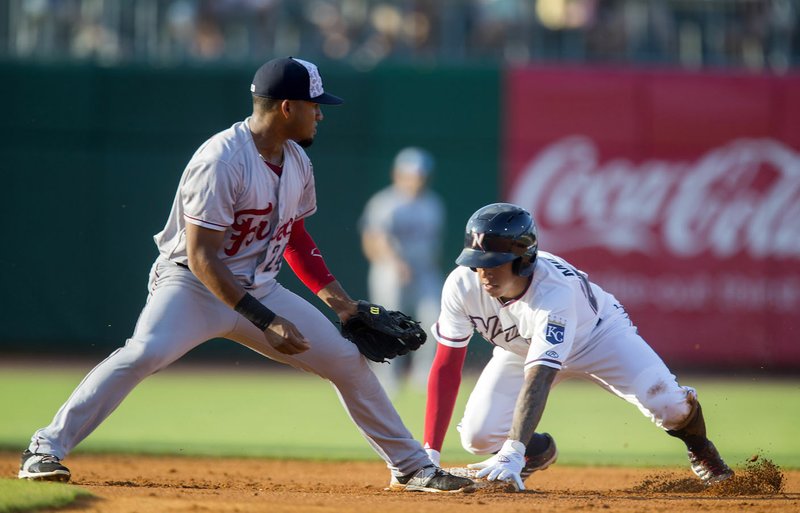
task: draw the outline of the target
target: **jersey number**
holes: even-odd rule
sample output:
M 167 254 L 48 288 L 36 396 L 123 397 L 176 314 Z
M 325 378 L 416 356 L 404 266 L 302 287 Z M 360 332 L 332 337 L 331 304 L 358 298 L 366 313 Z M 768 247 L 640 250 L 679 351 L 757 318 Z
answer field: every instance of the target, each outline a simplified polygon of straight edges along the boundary
M 587 277 L 584 273 L 576 270 L 576 273 L 579 278 L 581 282 L 581 286 L 586 297 L 594 313 L 597 314 L 598 308 L 596 297 L 594 295 Z
M 597 301 L 594 295 L 586 275 L 573 267 L 565 265 L 566 263 L 551 259 L 547 259 L 566 277 L 577 276 L 581 283 L 581 287 L 589 303 L 592 310 L 596 314 L 598 310 Z
M 270 252 L 267 256 L 267 262 L 264 268 L 264 272 L 275 272 L 277 273 L 280 269 L 282 262 L 283 251 L 285 246 L 282 244 L 277 244 L 271 248 Z

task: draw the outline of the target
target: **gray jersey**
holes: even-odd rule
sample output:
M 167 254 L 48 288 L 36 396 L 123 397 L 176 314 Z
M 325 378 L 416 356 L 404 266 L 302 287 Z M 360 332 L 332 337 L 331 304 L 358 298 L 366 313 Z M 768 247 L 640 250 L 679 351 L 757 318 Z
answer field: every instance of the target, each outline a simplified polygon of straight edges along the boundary
M 160 254 L 151 270 L 148 299 L 131 338 L 87 375 L 49 426 L 36 431 L 29 446 L 32 451 L 63 457 L 104 420 L 143 378 L 157 372 L 207 340 L 222 337 L 233 340 L 268 357 L 330 380 L 359 430 L 396 475 L 407 474 L 431 463 L 419 443 L 413 439 L 356 346 L 343 338 L 336 327 L 310 303 L 276 283 L 275 277 L 294 222 L 316 212 L 313 171 L 305 151 L 293 141 L 284 142 L 284 170 L 279 178 L 259 157 L 247 120 L 213 136 L 199 148 L 186 167 L 165 229 L 155 237 Z M 292 323 L 310 343 L 310 350 L 294 355 L 279 353 L 266 339 L 263 332 L 213 294 L 189 269 L 176 264 L 187 264 L 185 229 L 188 223 L 226 233 L 218 256 L 243 286 L 265 306 Z
M 281 177 L 270 171 L 259 156 L 249 129 L 249 118 L 215 135 L 199 148 L 185 169 L 165 228 L 154 237 L 162 257 L 183 264 L 187 264 L 185 233 L 186 222 L 206 228 L 225 232 L 225 243 L 218 256 L 246 289 L 259 297 L 274 285 L 293 223 L 314 213 L 317 209 L 313 170 L 310 160 L 300 146 L 289 140 L 284 145 L 284 163 Z
M 391 309 L 397 309 L 410 313 L 427 328 L 436 320 L 439 310 L 442 274 L 439 268 L 442 235 L 445 213 L 443 202 L 436 193 L 426 190 L 416 197 L 410 197 L 401 193 L 392 185 L 375 194 L 368 202 L 360 221 L 361 232 L 374 231 L 383 233 L 395 254 L 408 266 L 409 276 L 404 276 L 394 260 L 389 259 L 371 262 L 368 279 L 370 300 Z M 424 390 L 435 351 L 435 344 L 428 343 L 414 353 L 409 366 L 409 379 Z M 403 365 L 376 366 L 375 371 L 385 388 L 390 391 L 396 390 L 404 373 Z
M 438 261 L 441 249 L 441 233 L 444 227 L 445 211 L 442 200 L 434 191 L 426 190 L 419 197 L 410 198 L 402 194 L 393 187 L 389 186 L 375 194 L 368 202 L 360 221 L 362 231 L 373 230 L 382 232 L 386 234 L 393 249 L 409 266 L 416 277 L 438 269 Z

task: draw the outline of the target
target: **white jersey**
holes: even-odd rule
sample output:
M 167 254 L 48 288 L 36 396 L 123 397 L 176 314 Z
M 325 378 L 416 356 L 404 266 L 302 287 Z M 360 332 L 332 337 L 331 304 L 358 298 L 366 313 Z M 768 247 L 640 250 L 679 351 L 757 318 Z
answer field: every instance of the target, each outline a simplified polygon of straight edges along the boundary
M 218 256 L 246 289 L 258 297 L 267 292 L 280 268 L 283 254 L 293 223 L 314 213 L 317 209 L 313 170 L 310 160 L 300 146 L 291 141 L 285 142 L 283 171 L 280 177 L 263 162 L 252 138 L 247 119 L 209 138 L 195 153 L 185 169 L 165 228 L 153 237 L 162 257 L 183 265 L 188 265 L 185 235 L 186 222 L 214 230 L 225 231 L 225 241 Z
M 525 358 L 525 368 L 535 365 L 543 365 L 560 370 L 571 357 L 580 353 L 590 341 L 590 334 L 600 321 L 606 308 L 613 308 L 616 303 L 614 297 L 588 281 L 586 275 L 555 255 L 539 250 L 531 283 L 521 297 L 504 305 L 483 290 L 477 273 L 465 267 L 458 267 L 449 275 L 443 288 L 441 313 L 438 322 L 432 327 L 433 335 L 440 344 L 453 347 L 466 347 L 475 329 L 490 343 Z

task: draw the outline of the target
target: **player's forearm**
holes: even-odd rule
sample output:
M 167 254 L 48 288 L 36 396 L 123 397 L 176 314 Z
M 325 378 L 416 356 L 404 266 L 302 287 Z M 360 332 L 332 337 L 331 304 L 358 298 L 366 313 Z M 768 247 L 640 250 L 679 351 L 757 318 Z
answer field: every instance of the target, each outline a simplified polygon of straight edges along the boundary
M 187 222 L 186 229 L 186 249 L 189 267 L 192 272 L 217 298 L 233 309 L 245 295 L 245 290 L 224 262 L 219 258 L 218 254 L 225 240 L 225 232 L 206 228 Z
M 548 367 L 539 365 L 532 368 L 526 372 L 524 384 L 517 399 L 512 425 L 508 438 L 512 440 L 517 440 L 527 445 L 535 433 L 544 411 L 551 386 L 558 370 Z
M 207 248 L 196 250 L 189 253 L 190 268 L 198 279 L 219 299 L 251 322 L 258 328 L 266 333 L 268 329 L 276 330 L 275 326 L 279 327 L 277 332 L 279 337 L 276 341 L 270 343 L 279 351 L 286 354 L 295 354 L 307 349 L 305 342 L 285 344 L 285 339 L 293 340 L 302 338 L 293 325 L 286 327 L 286 321 L 281 319 L 276 323 L 276 314 L 247 292 L 229 269 L 216 255 L 209 252 Z
M 447 429 L 452 417 L 461 381 L 463 365 L 466 357 L 466 347 L 456 348 L 437 344 L 437 351 L 432 364 L 428 382 L 428 394 L 423 435 L 423 441 L 427 446 L 437 451 L 441 451 Z
M 338 281 L 333 281 L 320 290 L 316 295 L 336 313 L 339 318 L 343 321 L 354 315 L 357 310 L 357 302 L 352 299 L 343 288 Z
M 320 251 L 305 227 L 303 218 L 293 224 L 292 231 L 284 253 L 284 258 L 295 274 L 315 295 L 323 288 L 335 280 L 334 276 L 330 272 L 327 267 Z
M 189 253 L 189 266 L 195 276 L 218 298 L 233 309 L 247 292 L 234 276 L 228 267 L 215 255 L 204 249 L 198 249 Z

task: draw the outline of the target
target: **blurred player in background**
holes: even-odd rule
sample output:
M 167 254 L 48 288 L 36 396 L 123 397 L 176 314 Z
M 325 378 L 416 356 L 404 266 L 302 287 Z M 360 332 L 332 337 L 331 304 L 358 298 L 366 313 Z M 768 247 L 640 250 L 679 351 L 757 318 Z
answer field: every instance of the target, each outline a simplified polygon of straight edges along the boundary
M 467 346 L 475 330 L 494 346 L 493 356 L 483 370 L 471 394 L 458 428 L 463 446 L 469 453 L 495 455 L 470 467 L 478 470 L 477 477 L 510 481 L 523 490 L 525 477 L 554 463 L 558 454 L 554 440 L 548 433 L 536 433 L 551 387 L 568 378 L 586 378 L 634 405 L 656 425 L 685 443 L 692 469 L 707 485 L 729 479 L 733 474 L 707 436 L 702 409 L 693 388 L 681 386 L 658 355 L 645 343 L 616 297 L 589 281 L 587 275 L 556 255 L 539 251 L 536 226 L 529 212 L 515 205 L 497 202 L 477 210 L 467 223 L 464 247 L 456 262 L 459 266 L 447 278 L 442 295 L 441 315 L 432 332 L 439 345 L 431 372 L 423 442 L 433 461 L 438 462 L 445 434 L 452 415 L 460 383 Z M 587 429 L 591 429 L 591 418 L 585 418 Z
M 251 85 L 253 115 L 210 138 L 199 147 L 184 170 L 165 229 L 154 237 L 159 253 L 150 273 L 148 298 L 130 339 L 94 368 L 77 387 L 49 425 L 35 432 L 21 459 L 19 478 L 68 481 L 71 473 L 61 460 L 107 418 L 137 384 L 211 338 L 225 337 L 268 357 L 329 380 L 356 426 L 391 471 L 390 489 L 430 492 L 459 491 L 473 482 L 447 473 L 432 464 L 419 442 L 413 439 L 357 347 L 342 337 L 334 325 L 315 307 L 275 281 L 284 257 L 300 280 L 344 321 L 356 314 L 356 304 L 329 271 L 318 248 L 305 227 L 305 219 L 317 211 L 314 170 L 304 149 L 312 144 L 323 116 L 320 105 L 338 105 L 344 101 L 324 91 L 316 65 L 290 57 L 270 60 L 258 69 Z M 259 427 L 243 426 L 243 433 Z M 284 412 L 274 412 L 277 421 Z
M 367 203 L 359 224 L 362 234 L 362 248 L 369 262 L 368 284 L 370 301 L 392 310 L 399 310 L 412 314 L 427 330 L 438 318 L 441 288 L 443 280 L 439 264 L 442 237 L 445 221 L 445 209 L 441 197 L 428 187 L 434 168 L 434 160 L 429 152 L 420 148 L 410 147 L 402 150 L 395 157 L 392 170 L 392 184 L 372 196 Z M 406 380 L 418 389 L 425 390 L 436 344 L 428 342 L 417 351 L 396 359 L 390 364 L 374 364 L 373 368 L 390 396 L 397 393 Z

